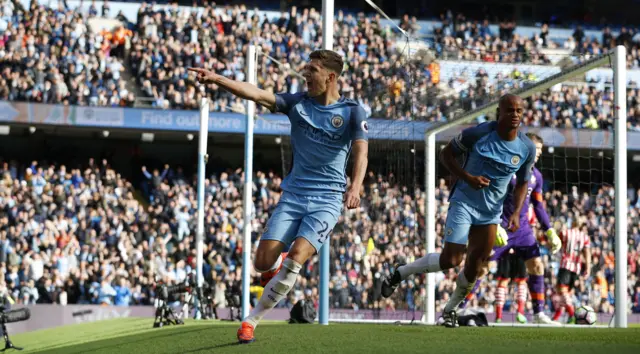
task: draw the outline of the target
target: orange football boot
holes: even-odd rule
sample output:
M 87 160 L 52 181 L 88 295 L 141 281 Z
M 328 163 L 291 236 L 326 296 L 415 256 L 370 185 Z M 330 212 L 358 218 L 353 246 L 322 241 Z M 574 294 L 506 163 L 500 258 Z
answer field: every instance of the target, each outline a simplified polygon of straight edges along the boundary
M 237 332 L 237 336 L 239 343 L 244 344 L 246 344 L 251 343 L 255 341 L 254 334 L 254 327 L 250 324 L 246 322 L 242 322 L 241 326 L 238 330 Z
M 282 259 L 281 263 L 277 269 L 270 271 L 262 273 L 260 279 L 260 286 L 265 287 L 272 278 L 279 272 L 282 267 L 284 261 L 287 256 L 288 252 L 283 252 L 282 254 L 281 252 Z

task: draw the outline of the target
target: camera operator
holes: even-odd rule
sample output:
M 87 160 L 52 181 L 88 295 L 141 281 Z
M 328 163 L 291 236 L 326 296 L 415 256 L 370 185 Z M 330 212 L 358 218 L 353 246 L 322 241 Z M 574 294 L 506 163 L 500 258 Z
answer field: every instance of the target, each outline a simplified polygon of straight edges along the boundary
M 213 312 L 216 319 L 220 319 L 217 313 L 217 308 L 226 308 L 226 297 L 227 287 L 225 283 L 218 280 L 213 287 L 213 293 L 212 302 Z
M 218 279 L 212 281 L 211 289 L 212 293 L 210 296 L 210 303 L 208 304 L 211 308 L 211 312 L 216 319 L 221 319 L 218 313 L 218 309 L 229 308 L 230 312 L 228 320 L 241 320 L 241 284 L 230 279 L 222 280 Z
M 4 282 L 4 280 L 0 285 L 0 307 L 2 307 L 6 310 L 10 310 L 12 305 L 16 302 L 15 301 L 12 297 Z
M 157 279 L 156 285 L 154 291 L 155 304 L 156 312 L 154 324 L 154 329 L 165 325 L 178 324 L 185 324 L 181 317 L 189 312 L 189 306 L 192 300 L 194 281 L 194 277 L 186 277 L 183 282 L 175 284 L 168 284 L 162 281 L 162 279 Z M 173 308 L 175 305 L 182 305 L 182 313 L 177 315 Z
M 238 282 L 234 282 L 228 279 L 226 287 L 227 291 L 225 293 L 225 297 L 227 301 L 227 305 L 231 308 L 239 308 L 242 306 L 241 302 L 241 298 L 240 294 L 242 293 L 241 284 Z

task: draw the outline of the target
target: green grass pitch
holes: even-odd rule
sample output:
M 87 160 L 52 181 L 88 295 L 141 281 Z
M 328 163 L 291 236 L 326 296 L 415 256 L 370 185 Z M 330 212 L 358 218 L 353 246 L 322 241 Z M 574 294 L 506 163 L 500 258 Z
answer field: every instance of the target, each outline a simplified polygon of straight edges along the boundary
M 129 318 L 67 326 L 11 336 L 14 345 L 26 347 L 24 353 L 136 353 L 274 353 L 383 353 L 387 354 L 404 353 L 431 353 L 436 354 L 459 353 L 517 353 L 553 353 L 570 354 L 605 353 L 609 354 L 640 353 L 640 326 L 624 330 L 615 329 L 545 328 L 475 328 L 463 327 L 456 329 L 427 326 L 407 326 L 356 324 L 334 324 L 329 326 L 311 325 L 293 325 L 275 322 L 261 324 L 256 331 L 256 342 L 246 345 L 236 345 L 236 333 L 239 323 L 208 321 L 188 321 L 186 325 L 151 329 L 153 319 Z

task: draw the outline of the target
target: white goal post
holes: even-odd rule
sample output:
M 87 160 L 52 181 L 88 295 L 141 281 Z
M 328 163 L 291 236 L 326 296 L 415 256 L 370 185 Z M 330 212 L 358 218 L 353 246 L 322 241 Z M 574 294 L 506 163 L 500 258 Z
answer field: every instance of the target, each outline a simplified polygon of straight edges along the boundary
M 627 327 L 627 249 L 627 199 L 626 195 L 627 177 L 627 139 L 626 122 L 627 118 L 626 101 L 626 50 L 624 46 L 618 46 L 610 53 L 597 57 L 557 74 L 513 92 L 523 98 L 527 98 L 534 94 L 548 89 L 572 77 L 583 75 L 588 71 L 606 64 L 613 64 L 615 105 L 616 110 L 614 119 L 615 181 L 615 256 L 616 260 L 615 271 L 616 286 L 615 291 L 615 327 L 622 328 Z M 446 122 L 427 128 L 425 135 L 425 174 L 426 192 L 425 205 L 426 221 L 425 234 L 427 252 L 435 252 L 436 242 L 436 210 L 437 206 L 435 194 L 436 188 L 436 171 L 438 152 L 435 135 L 453 127 L 470 122 L 474 119 L 485 114 L 495 111 L 498 105 L 498 99 L 458 117 L 452 118 Z M 435 324 L 436 318 L 435 291 L 435 273 L 427 274 L 426 288 L 425 311 L 422 321 L 427 324 Z

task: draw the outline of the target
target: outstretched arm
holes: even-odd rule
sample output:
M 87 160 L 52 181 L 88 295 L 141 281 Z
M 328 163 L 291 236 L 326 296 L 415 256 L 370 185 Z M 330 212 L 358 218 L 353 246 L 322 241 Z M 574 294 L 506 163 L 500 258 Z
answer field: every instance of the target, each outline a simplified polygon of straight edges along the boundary
M 266 91 L 246 82 L 236 81 L 217 74 L 213 70 L 209 70 L 201 68 L 189 68 L 188 70 L 197 74 L 197 81 L 203 84 L 215 84 L 227 91 L 243 99 L 251 100 L 275 113 L 276 110 L 276 98 L 273 93 Z
M 148 179 L 151 179 L 153 176 L 146 170 L 146 166 L 142 166 L 141 170 L 142 170 L 143 175 Z

